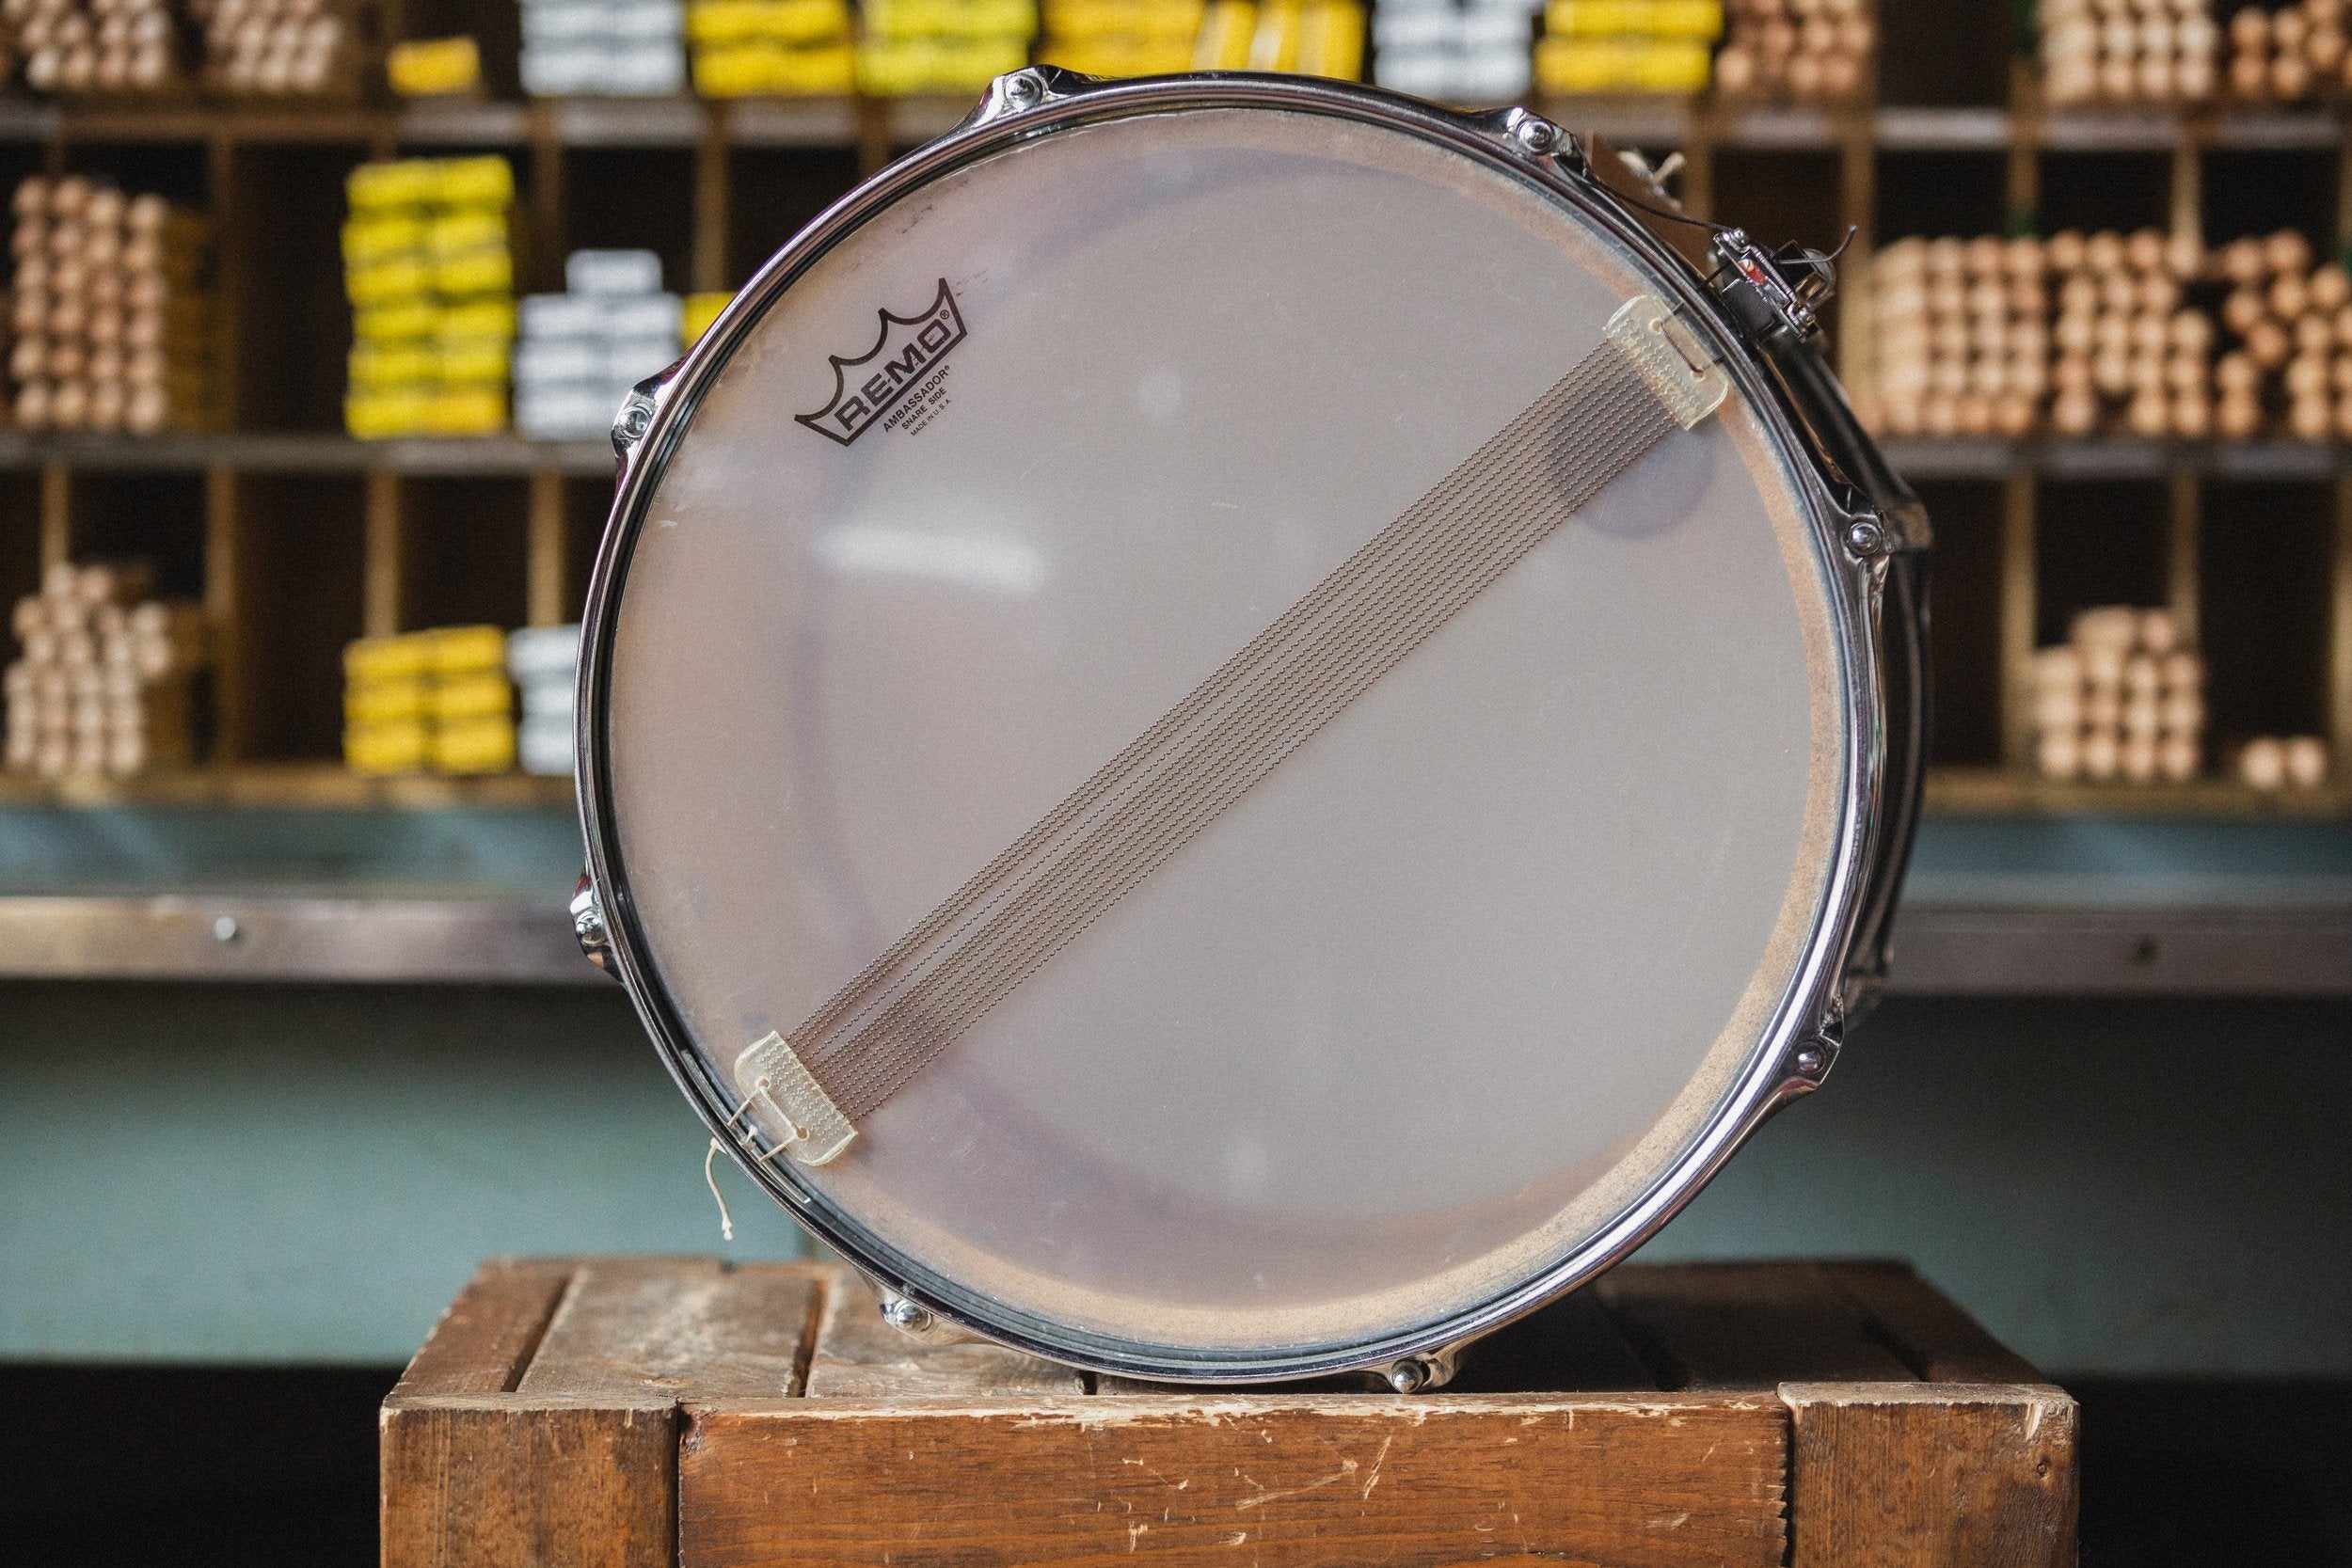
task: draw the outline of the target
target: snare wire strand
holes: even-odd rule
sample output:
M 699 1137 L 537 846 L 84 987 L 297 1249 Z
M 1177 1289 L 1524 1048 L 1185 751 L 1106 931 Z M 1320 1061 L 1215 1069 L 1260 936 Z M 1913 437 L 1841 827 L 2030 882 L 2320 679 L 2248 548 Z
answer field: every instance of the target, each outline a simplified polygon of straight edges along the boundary
M 855 1035 L 827 1060 L 847 1070 L 833 1091 L 861 1104 L 879 1101 L 1239 797 L 1485 587 L 1662 432 L 1665 420 L 1653 396 L 1636 384 L 1639 402 L 1619 398 L 1608 417 L 1587 420 L 1582 446 L 1622 460 L 1575 465 L 1581 491 L 1550 494 L 1549 463 L 1530 474 L 1514 444 L 1505 472 L 1516 480 L 1496 494 L 1484 483 L 1446 487 L 1454 520 L 1422 542 L 1438 550 L 1437 574 L 1427 560 L 1401 562 L 1331 635 L 1251 693 L 1261 701 L 1227 713 L 1168 766 L 1097 811 L 1084 838 L 1067 845 L 1057 863 L 1037 867 L 1006 906 L 929 973 L 860 1008 L 844 1025 Z M 1613 439 L 1645 413 L 1660 429 L 1634 443 Z M 1468 551 L 1449 547 L 1466 527 L 1486 531 Z M 1604 410 L 1588 398 L 1576 412 L 1598 417 Z M 1394 594 L 1408 591 L 1401 610 L 1388 614 Z M 1493 522 L 1517 515 L 1519 524 L 1498 531 Z
M 1640 401 L 1611 400 L 1659 427 L 1613 462 L 1537 465 L 1573 468 L 1582 493 L 1554 497 L 1537 529 L 1488 538 L 1488 549 L 1454 557 L 1453 578 L 1421 585 L 1418 612 L 1391 618 L 1360 614 L 1321 659 L 1304 657 L 1287 670 L 1294 696 L 1319 698 L 1295 723 L 1283 724 L 1297 702 L 1229 713 L 1160 776 L 1145 781 L 1108 820 L 1067 850 L 1039 888 L 1033 880 L 1019 907 L 1005 909 L 967 943 L 950 951 L 931 973 L 888 989 L 898 992 L 883 1014 L 831 1056 L 861 1083 L 832 1085 L 856 1103 L 882 1097 L 1133 885 L 1389 667 L 1656 437 L 1666 427 L 1656 401 L 1632 383 Z M 1467 505 L 1483 502 L 1470 520 L 1515 513 L 1525 490 L 1541 492 L 1550 474 L 1542 472 L 1496 495 L 1484 483 L 1444 485 L 1430 500 L 1453 503 L 1454 525 L 1434 536 L 1441 543 L 1459 531 Z M 1307 677 L 1325 676 L 1333 658 L 1356 655 L 1367 635 L 1389 632 L 1386 655 L 1330 689 Z M 1605 436 L 1566 444 L 1605 450 L 1620 444 Z M 1367 612 L 1384 608 L 1385 591 L 1356 609 Z M 1619 420 L 1588 420 L 1582 434 L 1615 425 Z M 1517 443 L 1501 443 L 1525 478 Z M 1497 545 L 1503 546 L 1502 561 L 1486 564 Z M 1600 414 L 1589 402 L 1578 414 Z

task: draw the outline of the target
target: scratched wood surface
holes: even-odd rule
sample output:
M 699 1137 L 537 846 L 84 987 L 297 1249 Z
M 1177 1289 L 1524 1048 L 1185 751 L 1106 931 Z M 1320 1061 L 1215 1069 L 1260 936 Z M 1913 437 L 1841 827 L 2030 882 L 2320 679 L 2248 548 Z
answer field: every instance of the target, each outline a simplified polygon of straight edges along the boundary
M 839 1267 L 672 1259 L 507 1260 L 487 1264 L 458 1299 L 387 1403 L 382 1432 L 386 1568 L 542 1563 L 782 1568 L 803 1564 L 1072 1564 L 1122 1560 L 1318 1565 L 1795 1563 L 1799 1568 L 2067 1563 L 2074 1559 L 2074 1404 L 1902 1265 L 1863 1262 L 1628 1267 L 1476 1346 L 1451 1388 L 1417 1397 L 1316 1387 L 1213 1391 L 1093 1378 L 990 1346 L 917 1343 L 881 1324 L 869 1287 Z

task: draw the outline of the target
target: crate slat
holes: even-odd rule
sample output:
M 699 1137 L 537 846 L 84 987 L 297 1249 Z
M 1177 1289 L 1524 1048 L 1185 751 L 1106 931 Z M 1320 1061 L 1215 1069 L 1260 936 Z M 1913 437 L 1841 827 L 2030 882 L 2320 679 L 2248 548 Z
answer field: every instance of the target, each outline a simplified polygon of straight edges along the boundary
M 700 1412 L 679 1471 L 683 1568 L 794 1568 L 916 1561 L 980 1565 L 1158 1559 L 1347 1568 L 1453 1564 L 1498 1551 L 1617 1565 L 1777 1565 L 1783 1560 L 1786 1415 L 1776 1400 L 1692 1397 L 1231 1395 L 1068 1400 L 1027 1408 L 848 1401 L 818 1421 L 792 1408 Z

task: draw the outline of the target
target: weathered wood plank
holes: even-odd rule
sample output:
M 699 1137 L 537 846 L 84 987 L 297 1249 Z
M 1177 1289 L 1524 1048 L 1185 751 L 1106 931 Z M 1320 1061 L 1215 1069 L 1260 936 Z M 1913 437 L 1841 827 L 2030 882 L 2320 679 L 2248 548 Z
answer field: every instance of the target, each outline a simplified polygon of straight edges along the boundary
M 516 1386 L 579 1264 L 571 1259 L 507 1259 L 485 1261 L 449 1307 L 394 1389 L 393 1400 L 421 1395 L 501 1392 Z
M 684 1445 L 680 1466 L 681 1568 L 793 1568 L 869 1564 L 1110 1563 L 1153 1555 L 1169 1561 L 1279 1562 L 1298 1568 L 1430 1568 L 1494 1555 L 1611 1564 L 1779 1564 L 1783 1560 L 1787 1414 L 1775 1397 L 1454 1396 L 1163 1396 L 973 1404 L 811 1401 L 700 1411 Z
M 1593 1291 L 1667 1387 L 1769 1390 L 1785 1381 L 1909 1381 L 1915 1375 L 1879 1338 L 1859 1308 L 1832 1285 L 1816 1263 L 1788 1263 L 1660 1265 L 1614 1270 L 1596 1283 Z
M 2037 1368 L 2001 1344 L 1967 1313 L 1921 1279 L 1907 1263 L 1863 1260 L 1822 1264 L 1824 1276 L 1874 1321 L 1917 1376 L 1931 1382 L 2036 1384 L 2045 1381 Z
M 818 1275 L 807 1265 L 769 1264 L 728 1268 L 716 1259 L 591 1259 L 583 1263 L 517 1388 L 524 1395 L 547 1393 L 585 1400 L 666 1394 L 676 1400 L 785 1397 L 800 1391 L 802 1365 L 819 1292 Z
M 1084 1375 L 1073 1370 L 990 1344 L 927 1344 L 894 1329 L 881 1319 L 878 1297 L 863 1277 L 846 1267 L 825 1269 L 824 1299 L 809 1365 L 805 1391 L 813 1398 L 881 1400 L 1074 1395 L 1086 1392 Z
M 381 1563 L 389 1568 L 673 1568 L 676 1535 L 676 1410 L 667 1402 L 650 1400 L 638 1408 L 561 1408 L 513 1394 L 488 1394 L 387 1404 L 381 1423 Z
M 1791 1507 L 1793 1568 L 2068 1568 L 2076 1561 L 2078 1412 L 2064 1391 L 2045 1385 L 1890 1384 L 1886 1383 L 1787 1383 L 1780 1391 L 1792 1418 Z

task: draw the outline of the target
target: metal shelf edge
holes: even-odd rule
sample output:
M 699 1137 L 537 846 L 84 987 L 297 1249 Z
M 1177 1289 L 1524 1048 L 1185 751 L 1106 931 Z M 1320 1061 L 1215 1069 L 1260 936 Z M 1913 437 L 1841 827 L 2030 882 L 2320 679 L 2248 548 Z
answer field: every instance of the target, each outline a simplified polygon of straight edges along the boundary
M 553 905 L 465 899 L 342 898 L 222 894 L 151 896 L 0 895 L 0 980 L 55 980 L 599 986 L 610 983 L 579 954 L 566 913 Z M 2352 910 L 1974 909 L 1911 906 L 1898 915 L 1889 993 L 1899 996 L 2035 997 L 2096 996 L 2352 997 Z

